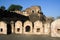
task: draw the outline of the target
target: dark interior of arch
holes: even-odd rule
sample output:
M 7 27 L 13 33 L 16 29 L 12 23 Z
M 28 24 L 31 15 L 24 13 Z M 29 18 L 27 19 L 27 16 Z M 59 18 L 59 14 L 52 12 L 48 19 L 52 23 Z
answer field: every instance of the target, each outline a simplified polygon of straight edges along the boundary
M 30 32 L 30 26 L 26 26 L 25 30 L 26 29 L 25 31 L 27 32 Z

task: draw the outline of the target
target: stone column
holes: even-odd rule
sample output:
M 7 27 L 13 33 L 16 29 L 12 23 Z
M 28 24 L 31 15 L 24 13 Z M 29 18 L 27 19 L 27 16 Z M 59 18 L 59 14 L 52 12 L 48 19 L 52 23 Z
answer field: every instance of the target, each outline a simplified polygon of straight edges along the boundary
M 11 21 L 11 27 L 12 29 L 11 30 L 13 34 L 14 32 L 14 21 Z

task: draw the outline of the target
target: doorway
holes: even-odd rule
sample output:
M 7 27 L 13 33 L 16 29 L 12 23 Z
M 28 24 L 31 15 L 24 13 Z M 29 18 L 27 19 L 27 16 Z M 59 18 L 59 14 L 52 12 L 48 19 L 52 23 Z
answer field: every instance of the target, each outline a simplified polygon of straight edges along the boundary
M 26 26 L 25 30 L 26 32 L 30 32 L 30 26 Z
M 60 34 L 60 29 L 57 29 L 57 33 Z

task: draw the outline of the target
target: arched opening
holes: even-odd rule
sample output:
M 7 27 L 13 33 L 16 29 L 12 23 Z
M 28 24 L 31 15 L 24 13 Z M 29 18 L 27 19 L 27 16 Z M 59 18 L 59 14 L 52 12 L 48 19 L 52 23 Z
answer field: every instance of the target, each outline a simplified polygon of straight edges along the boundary
M 37 28 L 37 32 L 40 32 L 40 28 Z
M 34 13 L 34 10 L 32 10 L 32 13 Z
M 11 34 L 12 33 L 11 30 L 11 25 L 9 24 L 7 24 L 7 34 Z
M 60 29 L 57 29 L 57 33 L 59 33 L 60 35 Z
M 2 27 L 1 29 L 1 33 L 3 31 Z
M 30 26 L 26 26 L 25 30 L 26 32 L 30 32 Z
M 39 13 L 40 13 L 39 9 L 38 12 Z
M 17 28 L 17 32 L 20 32 L 20 28 Z
M 0 28 L 0 32 L 3 32 L 3 30 L 4 29 Z

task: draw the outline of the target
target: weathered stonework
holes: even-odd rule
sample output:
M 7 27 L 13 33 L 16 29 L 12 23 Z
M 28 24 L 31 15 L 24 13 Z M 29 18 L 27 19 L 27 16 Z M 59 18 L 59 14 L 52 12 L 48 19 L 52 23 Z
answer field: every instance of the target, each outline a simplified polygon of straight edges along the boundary
M 15 33 L 18 34 L 22 34 L 22 22 L 21 21 L 17 21 L 15 24 Z
M 60 19 L 56 19 L 58 20 L 53 21 L 51 25 L 51 36 L 54 37 L 60 37 Z
M 7 24 L 5 22 L 1 21 L 0 22 L 0 34 L 7 34 Z
M 32 22 L 27 20 L 28 21 L 24 22 L 24 25 L 23 30 L 24 34 L 32 34 Z
M 32 6 L 22 11 L 19 11 L 17 10 L 17 11 L 13 11 L 14 12 L 16 13 L 15 16 L 17 16 L 17 17 L 16 17 L 13 19 L 13 16 L 12 17 L 11 19 L 12 19 L 10 22 L 9 19 L 8 20 L 9 22 L 8 23 L 6 23 L 4 21 L 0 21 L 0 34 L 8 34 L 8 32 L 11 32 L 16 34 L 34 34 L 34 35 L 50 35 L 51 34 L 52 37 L 60 37 L 60 34 L 57 34 L 60 33 L 59 31 L 56 32 L 57 29 L 60 30 L 60 29 L 58 29 L 59 27 L 55 27 L 56 24 L 54 22 L 52 23 L 53 20 L 53 18 L 47 17 L 42 13 L 41 8 L 40 6 Z M 60 21 L 59 22 L 56 22 L 58 26 Z M 13 14 L 10 14 L 10 15 L 13 15 Z M 12 21 L 12 20 L 15 20 L 15 21 Z M 7 24 L 10 24 L 7 26 Z M 8 28 L 10 28 L 10 29 L 8 29 Z M 55 28 L 56 28 L 56 31 Z M 18 14 L 16 15 L 16 14 Z M 15 18 L 17 18 L 15 19 Z M 18 19 L 18 18 L 20 18 Z M 3 28 L 1 29 L 1 28 Z M 12 29 L 10 30 L 10 29 Z M 57 33 L 57 32 L 59 32 Z M 12 11 L 11 11 L 12 12 Z M 17 15 L 18 15 L 18 16 Z M 9 16 L 10 17 L 10 16 Z M 22 16 L 22 17 L 21 16 Z M 51 23 L 52 23 L 52 24 Z M 8 27 L 9 26 L 9 27 Z M 7 27 L 8 27 L 8 28 Z M 8 29 L 8 30 L 7 29 Z M 9 31 L 8 31 L 9 30 Z
M 41 21 L 38 20 L 34 22 L 34 34 L 40 35 L 43 34 L 43 25 Z

